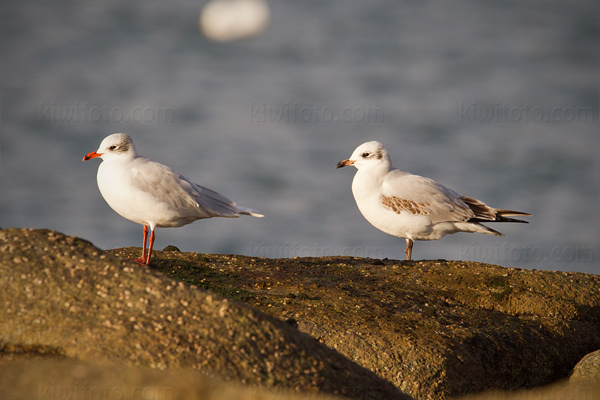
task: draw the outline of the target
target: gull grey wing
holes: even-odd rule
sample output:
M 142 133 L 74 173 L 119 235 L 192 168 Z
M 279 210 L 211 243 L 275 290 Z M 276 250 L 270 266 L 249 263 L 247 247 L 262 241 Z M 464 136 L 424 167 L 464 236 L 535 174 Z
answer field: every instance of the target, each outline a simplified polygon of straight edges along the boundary
M 192 186 L 194 199 L 197 204 L 202 208 L 210 212 L 213 216 L 228 217 L 239 217 L 240 211 L 235 202 L 223 195 L 217 192 L 192 182 L 180 175 L 180 178 L 188 182 Z
M 133 169 L 133 182 L 137 188 L 149 194 L 158 200 L 177 210 L 185 216 L 200 218 L 207 218 L 216 216 L 225 217 L 239 217 L 236 206 L 230 199 L 211 190 L 195 184 L 183 176 L 175 172 L 167 166 L 139 157 Z
M 397 213 L 405 212 L 410 214 L 427 216 L 433 223 L 449 221 L 454 222 L 465 222 L 476 215 L 457 193 L 439 184 L 431 179 L 397 170 L 392 170 L 386 177 L 382 186 L 382 204 L 388 209 Z

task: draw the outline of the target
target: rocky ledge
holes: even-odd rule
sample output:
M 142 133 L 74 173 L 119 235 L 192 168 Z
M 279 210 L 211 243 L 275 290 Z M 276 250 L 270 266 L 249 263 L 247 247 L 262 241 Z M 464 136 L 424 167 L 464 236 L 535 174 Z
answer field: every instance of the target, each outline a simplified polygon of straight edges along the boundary
M 56 390 L 76 387 L 63 381 L 73 376 L 94 376 L 98 383 L 104 377 L 131 389 L 131 379 L 149 389 L 152 382 L 161 382 L 176 399 L 195 392 L 192 398 L 226 398 L 223 391 L 231 390 L 232 398 L 295 398 L 316 398 L 331 395 L 360 399 L 438 399 L 492 390 L 511 390 L 538 387 L 567 378 L 581 357 L 600 348 L 600 276 L 586 274 L 527 270 L 467 262 L 378 260 L 343 257 L 280 259 L 158 251 L 150 267 L 140 266 L 126 259 L 139 256 L 140 249 L 128 248 L 103 252 L 84 240 L 45 230 L 0 229 L 1 302 L 0 313 L 0 382 L 36 382 L 37 392 L 26 392 L 31 385 L 13 385 L 23 398 L 43 398 L 41 389 Z M 115 366 L 102 367 L 106 362 L 118 364 L 123 373 L 114 375 Z M 54 380 L 39 371 L 57 370 Z

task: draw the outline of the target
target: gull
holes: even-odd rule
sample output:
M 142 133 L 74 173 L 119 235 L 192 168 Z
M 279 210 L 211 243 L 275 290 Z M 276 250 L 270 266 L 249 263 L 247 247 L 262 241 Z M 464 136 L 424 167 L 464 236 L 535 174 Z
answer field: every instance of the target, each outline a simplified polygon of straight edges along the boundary
M 149 264 L 155 237 L 155 228 L 172 227 L 179 227 L 201 219 L 216 217 L 238 217 L 242 215 L 250 215 L 256 217 L 264 217 L 254 210 L 236 205 L 232 200 L 208 188 L 198 185 L 166 166 L 138 155 L 131 136 L 121 133 L 116 133 L 108 136 L 102 141 L 97 151 L 84 155 L 83 162 L 98 157 L 103 160 L 98 169 L 97 181 L 100 192 L 110 207 L 124 218 L 143 225 L 143 250 L 141 258 L 133 261 L 143 264 Z M 149 230 L 150 232 L 149 246 L 146 254 L 146 245 Z
M 268 3 L 264 0 L 211 0 L 203 8 L 199 20 L 199 27 L 206 37 L 218 42 L 229 42 L 252 37 L 260 34 L 268 27 L 270 20 L 270 12 Z
M 514 222 L 527 223 L 527 221 L 511 218 L 507 216 L 528 216 L 532 214 L 523 212 L 493 208 L 479 200 L 466 196 L 462 196 L 431 179 L 402 171 L 392 167 L 390 156 L 382 144 L 376 141 L 371 141 L 358 146 L 349 158 L 339 162 L 335 168 L 340 168 L 351 165 L 358 168 L 352 183 L 352 192 L 358 207 L 365 219 L 378 229 L 393 236 L 406 238 L 405 260 L 411 260 L 413 240 L 438 240 L 447 234 L 459 232 L 475 232 L 498 236 L 503 234 L 484 225 L 480 222 Z

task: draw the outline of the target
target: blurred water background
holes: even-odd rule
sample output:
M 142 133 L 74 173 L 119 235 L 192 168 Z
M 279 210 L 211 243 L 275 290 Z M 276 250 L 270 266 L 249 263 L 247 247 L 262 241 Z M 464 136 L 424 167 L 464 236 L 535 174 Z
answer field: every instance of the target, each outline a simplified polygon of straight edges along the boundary
M 414 259 L 464 259 L 515 267 L 600 273 L 599 233 L 600 219 L 600 142 L 598 116 L 600 84 L 600 2 L 593 0 L 527 2 L 459 0 L 450 2 L 356 1 L 270 1 L 271 22 L 257 37 L 226 43 L 211 41 L 198 30 L 198 17 L 204 2 L 185 0 L 164 1 L 150 0 L 86 2 L 76 1 L 3 1 L 1 55 L 0 227 L 49 228 L 85 238 L 102 248 L 141 246 L 142 227 L 120 217 L 103 201 L 95 183 L 98 160 L 82 163 L 82 155 L 95 150 L 108 133 L 125 132 L 133 136 L 139 153 L 167 165 L 191 179 L 265 213 L 266 218 L 215 219 L 199 221 L 182 228 L 157 230 L 156 249 L 172 244 L 185 251 L 232 253 L 269 257 L 343 255 L 403 259 L 404 241 L 375 230 L 360 214 L 351 195 L 352 168 L 335 170 L 335 165 L 364 141 L 379 140 L 387 146 L 396 167 L 432 178 L 462 194 L 475 197 L 497 207 L 531 212 L 530 224 L 495 224 L 505 237 L 457 233 L 435 242 L 415 242 Z

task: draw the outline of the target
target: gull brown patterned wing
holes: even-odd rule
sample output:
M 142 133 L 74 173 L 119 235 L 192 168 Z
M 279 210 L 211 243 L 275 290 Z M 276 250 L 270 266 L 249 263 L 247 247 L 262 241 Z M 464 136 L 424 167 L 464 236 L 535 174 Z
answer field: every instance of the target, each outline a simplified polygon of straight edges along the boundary
M 403 212 L 417 216 L 426 216 L 434 223 L 447 221 L 454 222 L 465 222 L 474 217 L 474 213 L 458 194 L 428 178 L 396 170 L 392 170 L 387 176 L 382 186 L 381 200 L 384 207 L 398 214 Z

